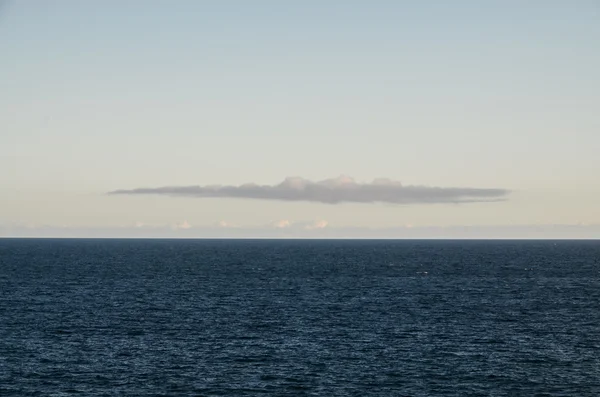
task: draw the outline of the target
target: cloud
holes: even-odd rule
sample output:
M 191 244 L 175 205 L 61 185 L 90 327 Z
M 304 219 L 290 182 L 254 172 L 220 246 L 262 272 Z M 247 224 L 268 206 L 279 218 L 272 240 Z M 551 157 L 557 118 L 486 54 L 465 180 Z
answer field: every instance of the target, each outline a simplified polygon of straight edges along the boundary
M 292 231 L 311 230 L 323 229 L 328 226 L 328 222 L 324 220 L 318 220 L 311 222 L 303 221 L 299 221 L 293 222 L 286 219 L 276 221 L 272 222 L 266 227 L 276 229 L 288 229 Z
M 484 225 L 438 227 L 434 226 L 401 226 L 389 228 L 349 227 L 337 227 L 328 225 L 320 228 L 307 228 L 306 225 L 325 225 L 318 221 L 313 223 L 309 222 L 295 222 L 288 228 L 275 228 L 269 225 L 253 225 L 223 228 L 216 225 L 194 226 L 187 228 L 174 228 L 169 224 L 146 226 L 138 229 L 135 225 L 107 227 L 83 227 L 59 225 L 38 225 L 34 226 L 21 224 L 9 225 L 0 224 L 0 237 L 53 237 L 72 238 L 76 237 L 91 238 L 259 238 L 292 238 L 385 239 L 528 239 L 597 239 L 600 234 L 600 224 L 582 225 L 578 224 L 564 225 Z
M 235 186 L 214 185 L 210 186 L 172 186 L 152 188 L 138 188 L 126 190 L 116 190 L 108 193 L 114 195 L 159 195 L 204 198 L 237 198 L 271 200 L 316 202 L 320 203 L 335 204 L 347 202 L 358 203 L 371 203 L 416 204 L 491 202 L 504 200 L 509 193 L 506 189 L 473 188 L 465 187 L 437 187 L 413 185 L 403 185 L 399 182 L 388 179 L 376 179 L 370 183 L 359 183 L 347 176 L 341 176 L 336 178 L 315 182 L 299 177 L 290 177 L 276 185 L 259 185 L 251 183 Z
M 285 220 L 280 220 L 278 221 L 272 222 L 271 226 L 277 229 L 289 228 L 292 224 L 289 220 L 283 219 Z
M 223 220 L 222 220 L 218 222 L 214 225 L 218 228 L 236 228 L 240 227 L 236 224 Z
M 327 227 L 328 226 L 328 222 L 324 220 L 319 220 L 305 226 L 305 229 L 308 230 L 323 229 Z
M 179 230 L 184 229 L 182 230 L 191 229 L 192 227 L 192 226 L 188 221 L 185 221 L 177 223 L 171 226 L 175 230 Z

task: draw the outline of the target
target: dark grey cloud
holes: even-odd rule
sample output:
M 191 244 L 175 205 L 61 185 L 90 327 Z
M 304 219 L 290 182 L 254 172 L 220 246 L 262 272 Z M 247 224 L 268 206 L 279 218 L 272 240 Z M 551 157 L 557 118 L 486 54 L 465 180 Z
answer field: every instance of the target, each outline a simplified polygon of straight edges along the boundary
M 387 179 L 377 179 L 370 183 L 357 183 L 351 178 L 343 176 L 337 178 L 316 182 L 297 177 L 291 177 L 276 185 L 269 185 L 245 184 L 237 186 L 224 186 L 220 185 L 206 186 L 172 186 L 152 188 L 140 188 L 125 190 L 116 190 L 108 193 L 118 195 L 159 195 L 204 198 L 237 198 L 271 200 L 316 202 L 320 203 L 335 204 L 347 202 L 360 203 L 382 203 L 405 204 L 489 202 L 504 200 L 510 191 L 503 189 L 490 189 L 459 187 L 437 187 L 412 185 L 404 186 L 399 182 Z

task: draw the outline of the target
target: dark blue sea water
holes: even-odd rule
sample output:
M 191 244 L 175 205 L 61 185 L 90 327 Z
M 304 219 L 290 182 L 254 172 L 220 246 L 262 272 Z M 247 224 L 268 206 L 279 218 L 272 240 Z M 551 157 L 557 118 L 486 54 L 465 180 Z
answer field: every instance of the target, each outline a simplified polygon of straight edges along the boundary
M 20 240 L 0 239 L 0 396 L 210 396 L 592 396 L 600 395 L 600 241 L 333 241 L 199 240 Z

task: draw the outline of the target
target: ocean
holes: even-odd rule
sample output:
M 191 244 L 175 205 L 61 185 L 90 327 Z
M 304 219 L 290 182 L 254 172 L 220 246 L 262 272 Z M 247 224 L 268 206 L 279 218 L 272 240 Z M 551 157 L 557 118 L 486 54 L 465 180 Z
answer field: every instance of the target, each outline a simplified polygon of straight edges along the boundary
M 600 241 L 240 240 L 30 239 L 0 239 L 0 396 L 271 396 L 600 396 Z

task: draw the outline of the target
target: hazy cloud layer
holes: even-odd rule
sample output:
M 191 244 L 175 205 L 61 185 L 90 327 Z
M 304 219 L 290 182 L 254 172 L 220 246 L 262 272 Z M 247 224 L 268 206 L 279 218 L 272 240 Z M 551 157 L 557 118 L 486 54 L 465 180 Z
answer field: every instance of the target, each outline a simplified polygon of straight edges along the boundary
M 8 225 L 0 225 L 0 237 L 63 237 L 72 238 L 76 237 L 95 238 L 315 238 L 319 239 L 324 238 L 411 239 L 493 239 L 497 238 L 506 239 L 597 239 L 600 234 L 600 225 L 567 225 L 463 226 L 438 227 L 430 226 L 379 228 L 353 227 L 332 227 L 320 221 L 315 222 L 299 222 L 283 228 L 277 228 L 272 225 L 239 227 L 191 226 L 187 228 L 174 228 L 170 225 L 154 225 L 95 228 L 60 226 Z
M 224 186 L 220 185 L 206 186 L 173 186 L 153 188 L 141 188 L 113 191 L 108 194 L 133 195 L 147 195 L 151 194 L 160 195 L 205 198 L 238 198 L 272 200 L 317 202 L 321 203 L 334 204 L 346 202 L 363 203 L 372 203 L 376 202 L 400 204 L 435 203 L 462 203 L 500 201 L 504 199 L 510 191 L 503 189 L 486 189 L 462 187 L 437 187 L 412 185 L 404 186 L 399 182 L 387 179 L 377 179 L 370 183 L 358 183 L 349 177 L 342 176 L 337 178 L 316 182 L 298 177 L 286 178 L 282 183 L 275 185 L 259 185 L 251 183 L 238 186 Z

